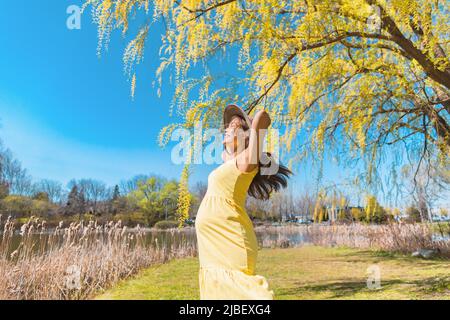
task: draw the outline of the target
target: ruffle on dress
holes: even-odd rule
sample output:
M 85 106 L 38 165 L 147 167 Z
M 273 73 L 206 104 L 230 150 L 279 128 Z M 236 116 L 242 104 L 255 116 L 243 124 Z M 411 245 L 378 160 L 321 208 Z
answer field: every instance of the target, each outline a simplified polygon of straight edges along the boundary
M 250 275 L 238 270 L 226 269 L 213 266 L 204 267 L 200 266 L 199 274 L 200 296 L 201 300 L 274 300 L 274 294 L 273 290 L 269 290 L 269 285 L 265 277 L 258 275 Z

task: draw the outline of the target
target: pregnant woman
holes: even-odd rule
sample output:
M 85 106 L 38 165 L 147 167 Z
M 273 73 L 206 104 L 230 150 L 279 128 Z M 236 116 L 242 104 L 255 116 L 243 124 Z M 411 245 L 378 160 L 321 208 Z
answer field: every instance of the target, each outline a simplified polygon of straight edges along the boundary
M 225 108 L 223 116 L 223 122 L 225 131 L 223 159 L 224 163 L 210 173 L 208 180 L 208 188 L 199 208 L 195 222 L 200 266 L 199 275 L 200 300 L 234 299 L 274 299 L 274 294 L 267 281 L 263 276 L 255 274 L 258 245 L 252 222 L 246 212 L 245 207 L 247 193 L 251 196 L 260 199 L 268 199 L 272 191 L 276 191 L 287 186 L 287 179 L 292 172 L 282 165 L 276 165 L 277 169 L 269 175 L 265 174 L 262 169 L 273 168 L 275 163 L 272 158 L 269 163 L 262 164 L 261 160 L 264 135 L 258 133 L 268 128 L 271 121 L 269 115 L 263 110 L 258 112 L 252 120 L 241 108 L 234 105 L 230 105 Z M 270 158 L 270 153 L 264 154 Z

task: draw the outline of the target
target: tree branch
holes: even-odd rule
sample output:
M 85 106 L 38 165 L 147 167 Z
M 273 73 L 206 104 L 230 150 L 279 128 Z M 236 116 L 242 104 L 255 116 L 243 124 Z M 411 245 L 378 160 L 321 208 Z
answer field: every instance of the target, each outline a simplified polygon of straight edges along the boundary
M 443 85 L 450 90 L 450 73 L 448 72 L 439 70 L 437 66 L 431 61 L 427 55 L 420 50 L 416 48 L 412 41 L 406 38 L 402 33 L 392 18 L 388 14 L 384 8 L 379 4 L 377 0 L 365 0 L 370 5 L 377 5 L 380 9 L 381 15 L 381 19 L 385 27 L 387 32 L 392 36 L 393 41 L 412 57 L 421 65 L 425 72 L 429 75 L 431 79 Z
M 283 71 L 286 66 L 297 54 L 297 50 L 295 50 L 295 52 L 290 55 L 279 68 L 277 71 L 277 75 L 275 79 L 271 84 L 265 91 L 265 92 L 247 106 L 246 111 L 248 113 L 250 113 L 254 108 L 269 92 L 279 80 L 281 77 Z

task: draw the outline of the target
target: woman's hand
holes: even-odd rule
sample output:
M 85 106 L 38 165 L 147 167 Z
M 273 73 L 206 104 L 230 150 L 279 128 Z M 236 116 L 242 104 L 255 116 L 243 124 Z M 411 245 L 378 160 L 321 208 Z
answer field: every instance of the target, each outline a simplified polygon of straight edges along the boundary
M 267 129 L 269 126 L 271 122 L 271 120 L 269 115 L 265 110 L 261 110 L 257 112 L 252 122 L 252 128 L 256 130 L 263 129 Z

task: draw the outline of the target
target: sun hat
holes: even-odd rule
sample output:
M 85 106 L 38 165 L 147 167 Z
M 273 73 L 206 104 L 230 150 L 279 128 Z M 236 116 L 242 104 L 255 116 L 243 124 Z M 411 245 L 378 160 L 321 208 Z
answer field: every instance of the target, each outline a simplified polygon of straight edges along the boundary
M 223 114 L 223 121 L 224 129 L 226 129 L 231 121 L 232 117 L 236 115 L 240 116 L 240 117 L 244 118 L 249 128 L 251 128 L 253 118 L 249 117 L 248 115 L 242 108 L 236 105 L 232 104 L 230 104 L 225 107 Z

